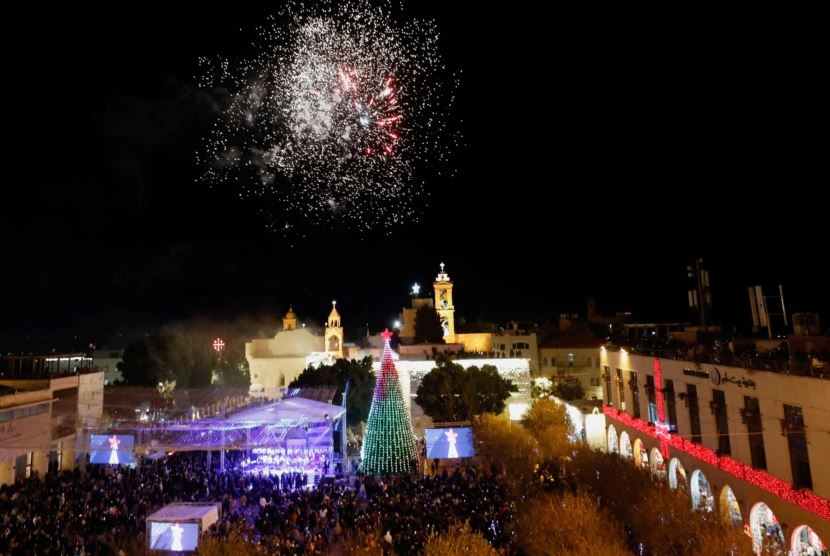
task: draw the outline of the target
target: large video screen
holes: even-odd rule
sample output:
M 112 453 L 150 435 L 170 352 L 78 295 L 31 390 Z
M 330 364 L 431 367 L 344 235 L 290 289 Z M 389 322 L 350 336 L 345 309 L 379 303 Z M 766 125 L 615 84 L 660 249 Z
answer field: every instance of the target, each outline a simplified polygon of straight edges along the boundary
M 132 435 L 91 435 L 90 440 L 90 464 L 117 465 L 130 465 L 135 463 L 134 450 L 134 439 Z
M 472 430 L 468 427 L 460 427 L 458 428 L 447 428 L 425 429 L 427 457 L 431 459 L 437 458 L 442 459 L 449 459 L 471 457 L 474 455 L 474 448 Z
M 150 537 L 149 541 L 150 549 L 155 550 L 178 551 L 195 551 L 199 540 L 199 524 L 190 522 L 185 523 L 181 522 L 150 522 Z

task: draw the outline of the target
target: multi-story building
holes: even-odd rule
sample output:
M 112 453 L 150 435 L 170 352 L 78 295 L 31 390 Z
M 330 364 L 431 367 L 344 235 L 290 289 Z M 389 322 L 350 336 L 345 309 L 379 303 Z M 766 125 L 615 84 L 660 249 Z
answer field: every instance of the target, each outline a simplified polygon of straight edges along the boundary
M 491 343 L 493 353 L 496 357 L 507 358 L 527 359 L 529 363 L 529 367 L 531 376 L 537 376 L 540 371 L 538 337 L 535 332 L 519 328 L 518 323 L 510 323 L 508 328 L 497 333 L 492 334 Z
M 37 374 L 32 378 L 19 377 L 0 380 L 0 485 L 31 477 L 34 472 L 43 475 L 49 471 L 73 469 L 76 465 L 83 464 L 83 442 L 78 443 L 78 436 L 84 429 L 93 429 L 101 424 L 103 407 L 104 372 L 80 370 L 63 376 L 59 374 L 47 376 Z M 30 357 L 38 367 L 46 358 Z
M 720 364 L 723 359 L 701 354 L 689 356 L 684 352 L 654 352 L 643 354 L 608 345 L 601 350 L 608 450 L 633 461 L 673 487 L 688 492 L 693 509 L 716 512 L 726 522 L 744 526 L 759 552 L 763 546 L 775 554 L 826 554 L 825 542 L 830 540 L 830 430 L 830 380 L 813 376 L 797 376 L 773 370 L 759 370 L 759 365 L 732 358 L 731 365 Z
M 601 341 L 589 332 L 575 332 L 563 334 L 545 341 L 540 348 L 540 375 L 555 380 L 575 380 L 579 382 L 585 392 L 584 399 L 595 400 L 604 399 L 601 383 L 600 354 Z

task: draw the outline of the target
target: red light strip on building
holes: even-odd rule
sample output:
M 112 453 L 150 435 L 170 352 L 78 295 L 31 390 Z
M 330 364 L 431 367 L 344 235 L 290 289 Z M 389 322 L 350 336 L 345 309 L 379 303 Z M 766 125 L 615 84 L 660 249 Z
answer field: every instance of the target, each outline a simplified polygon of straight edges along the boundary
M 619 423 L 666 443 L 670 446 L 699 460 L 707 463 L 745 482 L 749 483 L 825 520 L 830 520 L 830 500 L 825 499 L 807 490 L 796 490 L 787 482 L 764 471 L 758 470 L 728 456 L 719 456 L 712 450 L 676 435 L 669 435 L 658 434 L 657 427 L 603 403 L 603 413 Z

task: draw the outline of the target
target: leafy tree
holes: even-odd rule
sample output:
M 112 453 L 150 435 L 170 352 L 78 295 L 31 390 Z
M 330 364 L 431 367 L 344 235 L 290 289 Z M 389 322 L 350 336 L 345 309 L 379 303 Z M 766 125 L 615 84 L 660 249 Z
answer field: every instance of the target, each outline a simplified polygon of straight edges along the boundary
M 489 414 L 484 414 L 477 419 L 474 424 L 474 436 L 480 447 L 479 452 L 495 467 L 506 473 L 505 477 L 508 482 L 513 482 L 517 485 L 525 484 L 529 481 L 536 463 L 537 451 L 537 445 L 535 440 L 525 428 L 512 424 L 506 417 Z
M 131 385 L 144 386 L 155 386 L 159 383 L 175 380 L 180 387 L 189 383 L 191 367 L 193 362 L 191 349 L 187 341 L 179 335 L 150 335 L 136 341 L 129 345 L 126 349 L 121 362 L 118 363 L 118 368 L 127 383 Z
M 475 366 L 468 367 L 466 371 L 467 380 L 463 392 L 463 398 L 471 417 L 485 413 L 501 414 L 505 409 L 505 401 L 509 398 L 511 393 L 518 391 L 518 387 L 511 381 L 501 376 L 494 365 L 483 365 L 480 369 Z
M 423 305 L 417 309 L 415 317 L 414 330 L 415 328 L 415 343 L 444 343 L 444 333 L 439 314 L 433 307 Z
M 216 370 L 214 382 L 217 386 L 225 388 L 248 388 L 250 385 L 250 375 L 249 364 L 245 355 L 244 341 L 239 340 L 233 341 L 232 339 L 227 345 L 220 357 L 216 358 Z
M 480 369 L 474 365 L 467 369 L 446 357 L 442 356 L 436 360 L 436 366 L 425 375 L 417 392 L 416 402 L 423 408 L 424 412 L 437 422 L 467 421 L 476 415 L 487 413 L 501 414 L 504 410 L 506 398 L 519 389 L 511 381 L 502 377 L 494 366 L 485 365 Z
M 430 533 L 421 552 L 422 556 L 497 556 L 501 554 L 479 533 L 470 528 L 469 521 L 462 524 L 455 523 L 451 525 L 448 531 L 440 534 L 434 531 Z
M 567 492 L 561 495 L 545 495 L 539 496 L 522 505 L 517 519 L 518 541 L 524 553 L 530 556 L 557 554 L 577 556 L 591 556 L 598 554 L 630 555 L 624 544 L 625 535 L 622 526 L 606 511 L 600 508 L 592 498 L 585 494 L 572 494 Z
M 342 403 L 342 395 L 347 381 L 350 381 L 349 394 L 347 401 L 347 421 L 351 428 L 367 420 L 375 384 L 376 376 L 372 369 L 372 357 L 366 357 L 360 361 L 354 360 L 339 359 L 332 365 L 309 366 L 288 386 L 293 387 L 333 387 L 337 388 L 333 403 L 338 404 Z
M 568 401 L 584 399 L 584 390 L 579 380 L 577 379 L 569 379 L 567 380 L 562 380 L 557 382 L 553 390 L 553 394 L 559 398 Z
M 554 460 L 561 457 L 565 457 L 570 451 L 572 447 L 569 440 L 569 435 L 572 431 L 573 425 L 564 405 L 549 398 L 537 398 L 532 404 L 522 419 L 522 423 L 538 442 L 540 454 L 543 460 Z

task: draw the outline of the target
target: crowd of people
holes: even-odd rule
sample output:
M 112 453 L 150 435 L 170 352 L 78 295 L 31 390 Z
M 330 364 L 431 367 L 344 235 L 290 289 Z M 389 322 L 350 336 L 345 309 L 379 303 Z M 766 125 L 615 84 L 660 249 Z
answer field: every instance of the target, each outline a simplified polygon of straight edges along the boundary
M 208 535 L 219 538 L 235 530 L 243 530 L 251 543 L 262 545 L 271 554 L 320 554 L 350 543 L 382 550 L 394 548 L 398 554 L 416 554 L 431 531 L 443 531 L 455 521 L 467 521 L 497 546 L 510 542 L 510 524 L 515 509 L 498 477 L 470 466 L 426 478 L 410 475 L 386 478 L 356 477 L 351 485 L 343 481 L 322 483 L 311 488 L 275 475 L 245 473 L 240 466 L 243 454 L 230 454 L 226 459 L 228 468 L 223 474 L 218 467 L 218 458 L 214 457 L 210 468 L 204 452 L 177 453 L 162 460 L 141 462 L 136 468 L 95 466 L 33 478 L 0 488 L 0 554 L 77 555 L 132 553 L 143 549 L 147 515 L 171 502 L 222 502 L 222 518 Z

